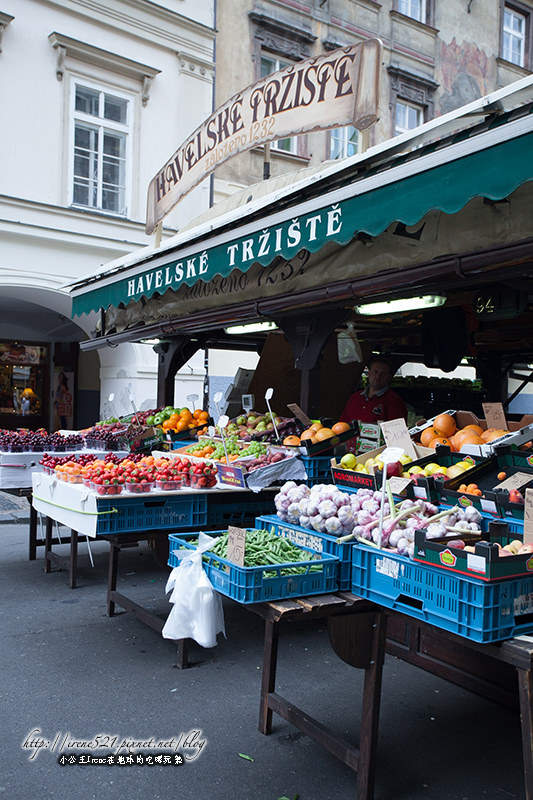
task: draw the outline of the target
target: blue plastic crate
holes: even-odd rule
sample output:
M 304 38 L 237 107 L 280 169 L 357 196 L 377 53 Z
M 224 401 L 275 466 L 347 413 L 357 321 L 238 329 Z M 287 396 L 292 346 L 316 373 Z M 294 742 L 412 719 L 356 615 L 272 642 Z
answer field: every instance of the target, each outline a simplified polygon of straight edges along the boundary
M 324 553 L 339 558 L 338 573 L 338 590 L 350 590 L 351 586 L 352 556 L 353 541 L 339 543 L 334 535 L 318 532 L 285 522 L 275 515 L 266 515 L 255 518 L 255 528 L 263 528 L 287 539 L 297 546 L 303 546 L 320 553 Z
M 352 592 L 381 605 L 401 612 L 477 642 L 493 642 L 533 632 L 533 577 L 509 579 L 491 583 L 412 561 L 406 557 L 360 544 L 356 544 L 352 551 Z
M 233 497 L 229 503 L 229 495 L 225 493 L 213 493 L 208 496 L 208 509 L 207 518 L 209 527 L 213 529 L 223 529 L 231 525 L 245 528 L 254 526 L 256 517 L 263 514 L 271 514 L 275 511 L 274 500 L 274 493 L 259 492 L 255 494 L 249 493 L 237 503 Z
M 98 511 L 96 535 L 103 535 L 133 532 L 154 529 L 189 530 L 196 527 L 204 527 L 207 523 L 207 502 L 206 493 L 178 493 L 164 496 L 148 494 L 142 497 L 98 497 Z
M 505 515 L 499 516 L 494 516 L 487 513 L 483 513 L 483 518 L 488 521 L 496 520 L 498 521 L 502 520 L 508 525 L 510 533 L 515 534 L 519 536 L 523 536 L 524 523 L 523 519 Z
M 311 486 L 323 483 L 333 483 L 331 472 L 331 456 L 300 456 L 305 466 L 308 477 L 306 481 L 307 485 Z
M 303 596 L 328 593 L 337 590 L 337 558 L 309 550 L 309 560 L 281 565 L 250 567 L 241 567 L 228 560 L 206 552 L 203 556 L 203 563 L 206 573 L 215 589 L 222 594 L 243 604 L 258 603 Z M 198 534 L 169 534 L 169 553 L 168 566 L 175 567 L 179 565 L 179 560 L 172 550 L 184 548 L 194 550 Z M 286 576 L 280 574 L 283 569 L 294 566 L 305 568 L 305 573 Z M 210 533 L 214 536 L 225 531 Z

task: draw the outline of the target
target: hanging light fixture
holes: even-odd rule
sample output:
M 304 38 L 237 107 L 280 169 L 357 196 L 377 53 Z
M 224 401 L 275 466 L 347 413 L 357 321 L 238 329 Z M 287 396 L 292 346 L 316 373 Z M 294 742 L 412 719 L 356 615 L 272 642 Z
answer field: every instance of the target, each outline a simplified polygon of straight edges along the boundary
M 259 322 L 246 324 L 227 327 L 224 329 L 226 334 L 245 334 L 259 332 L 266 332 L 276 330 L 279 328 L 274 322 L 267 321 L 263 322 Z
M 446 301 L 446 296 L 438 294 L 428 295 L 384 301 L 378 301 L 360 304 L 354 307 L 354 311 L 359 314 L 371 316 L 392 314 L 418 310 L 423 310 L 442 306 Z

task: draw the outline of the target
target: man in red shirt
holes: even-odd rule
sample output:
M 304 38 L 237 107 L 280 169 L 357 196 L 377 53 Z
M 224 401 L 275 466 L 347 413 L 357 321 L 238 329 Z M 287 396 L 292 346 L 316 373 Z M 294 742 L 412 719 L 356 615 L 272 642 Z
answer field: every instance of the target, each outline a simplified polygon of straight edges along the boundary
M 389 387 L 394 373 L 393 366 L 387 357 L 378 355 L 371 358 L 368 364 L 368 378 L 366 387 L 354 393 L 348 400 L 340 417 L 341 421 L 350 422 L 354 420 L 369 423 L 376 423 L 380 421 L 385 421 L 402 417 L 407 420 L 407 408 L 401 397 Z

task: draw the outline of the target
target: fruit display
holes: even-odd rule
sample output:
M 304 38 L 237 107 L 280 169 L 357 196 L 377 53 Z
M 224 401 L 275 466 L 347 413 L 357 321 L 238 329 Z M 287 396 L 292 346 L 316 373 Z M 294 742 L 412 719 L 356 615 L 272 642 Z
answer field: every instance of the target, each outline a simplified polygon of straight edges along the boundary
M 229 463 L 243 468 L 246 472 L 250 472 L 273 463 L 277 463 L 284 460 L 294 454 L 275 447 L 271 447 L 265 442 L 255 441 L 245 442 L 244 440 L 231 437 L 225 437 L 225 447 L 221 440 L 210 438 L 203 438 L 197 443 L 184 448 L 183 452 L 187 455 L 197 458 L 205 458 L 221 464 Z
M 341 421 L 331 424 L 331 426 L 322 424 L 319 420 L 311 424 L 307 429 L 303 430 L 299 437 L 300 441 L 296 441 L 296 438 L 291 437 L 291 441 L 284 439 L 283 443 L 287 445 L 298 445 L 306 441 L 310 444 L 315 444 L 340 435 L 349 432 L 351 429 L 349 424 Z
M 455 417 L 446 411 L 434 417 L 431 424 L 420 432 L 419 439 L 421 445 L 433 449 L 442 444 L 449 446 L 453 452 L 460 452 L 468 445 L 487 445 L 511 432 L 507 429 L 490 427 L 487 428 L 477 423 L 470 423 L 458 428 Z
M 192 411 L 187 407 L 179 407 L 168 406 L 152 414 L 145 417 L 145 424 L 149 426 L 159 427 L 165 432 L 176 434 L 196 433 L 200 430 L 205 428 L 209 420 L 209 412 L 198 409 Z
M 216 466 L 205 461 L 192 461 L 186 458 L 156 458 L 152 455 L 131 454 L 125 457 L 110 453 L 104 460 L 87 453 L 81 453 L 75 457 L 62 457 L 45 454 L 40 462 L 45 472 L 55 475 L 61 480 L 73 483 L 82 483 L 100 495 L 113 495 L 128 491 L 134 493 L 143 493 L 151 491 L 154 487 L 164 491 L 174 491 L 184 486 L 201 489 L 213 488 L 216 484 Z
M 0 431 L 0 451 L 9 452 L 35 452 L 54 451 L 59 452 L 69 450 L 77 450 L 83 448 L 83 437 L 79 434 L 62 434 L 58 432 L 49 433 L 44 429 L 40 429 L 36 431 L 22 430 L 16 431 L 4 430 Z
M 228 436 L 235 437 L 243 441 L 249 441 L 258 440 L 270 443 L 274 443 L 291 435 L 298 436 L 304 426 L 296 418 L 286 418 L 270 412 L 262 413 L 251 411 L 243 412 L 231 420 L 226 427 L 225 432 Z
M 458 506 L 440 511 L 436 505 L 422 500 L 407 499 L 396 503 L 389 491 L 381 510 L 382 492 L 364 488 L 352 493 L 342 492 L 336 485 L 318 485 L 311 487 L 288 480 L 274 498 L 277 515 L 284 521 L 309 529 L 338 536 L 340 542 L 355 539 L 379 544 L 379 524 L 383 517 L 383 526 L 380 546 L 411 557 L 414 552 L 415 530 L 425 528 L 427 538 L 448 537 L 452 540 L 463 534 L 481 531 L 480 523 L 483 517 L 475 507 L 462 508 Z

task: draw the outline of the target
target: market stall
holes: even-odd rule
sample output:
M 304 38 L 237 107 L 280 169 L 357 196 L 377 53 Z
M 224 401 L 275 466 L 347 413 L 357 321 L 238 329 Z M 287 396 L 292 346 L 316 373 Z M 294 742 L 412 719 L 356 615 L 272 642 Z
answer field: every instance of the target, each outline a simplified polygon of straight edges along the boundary
M 281 410 L 296 402 L 310 419 L 338 418 L 363 359 L 341 366 L 330 357 L 338 335 L 351 322 L 364 358 L 374 349 L 390 353 L 399 364 L 411 359 L 450 372 L 465 358 L 475 367 L 487 402 L 500 403 L 505 414 L 507 378 L 515 364 L 533 360 L 531 295 L 533 228 L 530 214 L 533 172 L 533 78 L 528 78 L 380 146 L 282 186 L 252 188 L 159 247 L 149 248 L 113 263 L 72 287 L 75 314 L 100 312 L 100 329 L 83 347 L 88 349 L 154 337 L 159 338 L 159 403 L 168 403 L 175 372 L 196 347 L 225 346 L 230 323 L 269 321 L 278 327 L 266 340 L 249 339 L 262 353 L 251 390 L 261 398 L 267 385 L 274 385 Z M 258 518 L 254 528 L 296 541 L 316 561 L 336 561 L 337 587 L 315 583 L 315 595 L 347 591 L 391 612 L 393 619 L 413 632 L 389 644 L 390 651 L 479 692 L 487 688 L 486 662 L 501 661 L 519 670 L 527 797 L 533 797 L 531 758 L 531 650 L 533 579 L 531 553 L 517 548 L 528 543 L 523 504 L 511 499 L 511 486 L 492 474 L 498 439 L 504 439 L 512 425 L 524 432 L 522 440 L 508 443 L 513 450 L 529 443 L 526 420 L 505 420 L 506 427 L 489 439 L 482 436 L 498 430 L 478 415 L 475 435 L 456 445 L 447 432 L 429 423 L 433 455 L 408 448 L 427 447 L 417 430 L 396 456 L 357 470 L 335 461 L 334 468 L 354 473 L 319 499 L 310 496 L 313 488 L 302 482 L 280 487 L 275 519 Z M 204 567 L 217 591 L 245 604 L 272 603 L 312 595 L 275 564 L 246 565 L 228 551 L 204 554 Z M 264 714 L 288 708 L 271 695 L 275 676 L 275 634 L 271 631 L 266 665 L 274 663 L 262 695 Z M 175 532 L 171 534 L 170 565 L 199 543 Z M 369 301 L 405 300 L 403 310 L 369 311 Z M 465 648 L 480 655 L 471 668 L 458 669 Z M 239 592 L 255 569 L 260 575 L 249 596 Z M 403 454 L 424 474 L 420 480 L 404 469 Z M 435 526 L 434 547 L 415 533 Z M 437 438 L 452 446 L 444 458 L 435 450 Z M 435 300 L 434 308 L 415 308 L 420 298 Z M 525 464 L 521 486 L 526 491 L 531 477 Z M 350 630 L 345 629 L 340 647 L 350 647 Z M 398 449 L 398 440 L 390 439 L 385 450 Z M 490 473 L 491 486 L 482 486 L 482 475 Z M 423 636 L 425 652 L 413 646 Z M 246 554 L 247 529 L 239 551 Z M 404 480 L 392 486 L 388 474 Z M 453 405 L 450 417 L 464 409 Z M 288 717 L 298 725 L 298 713 Z

